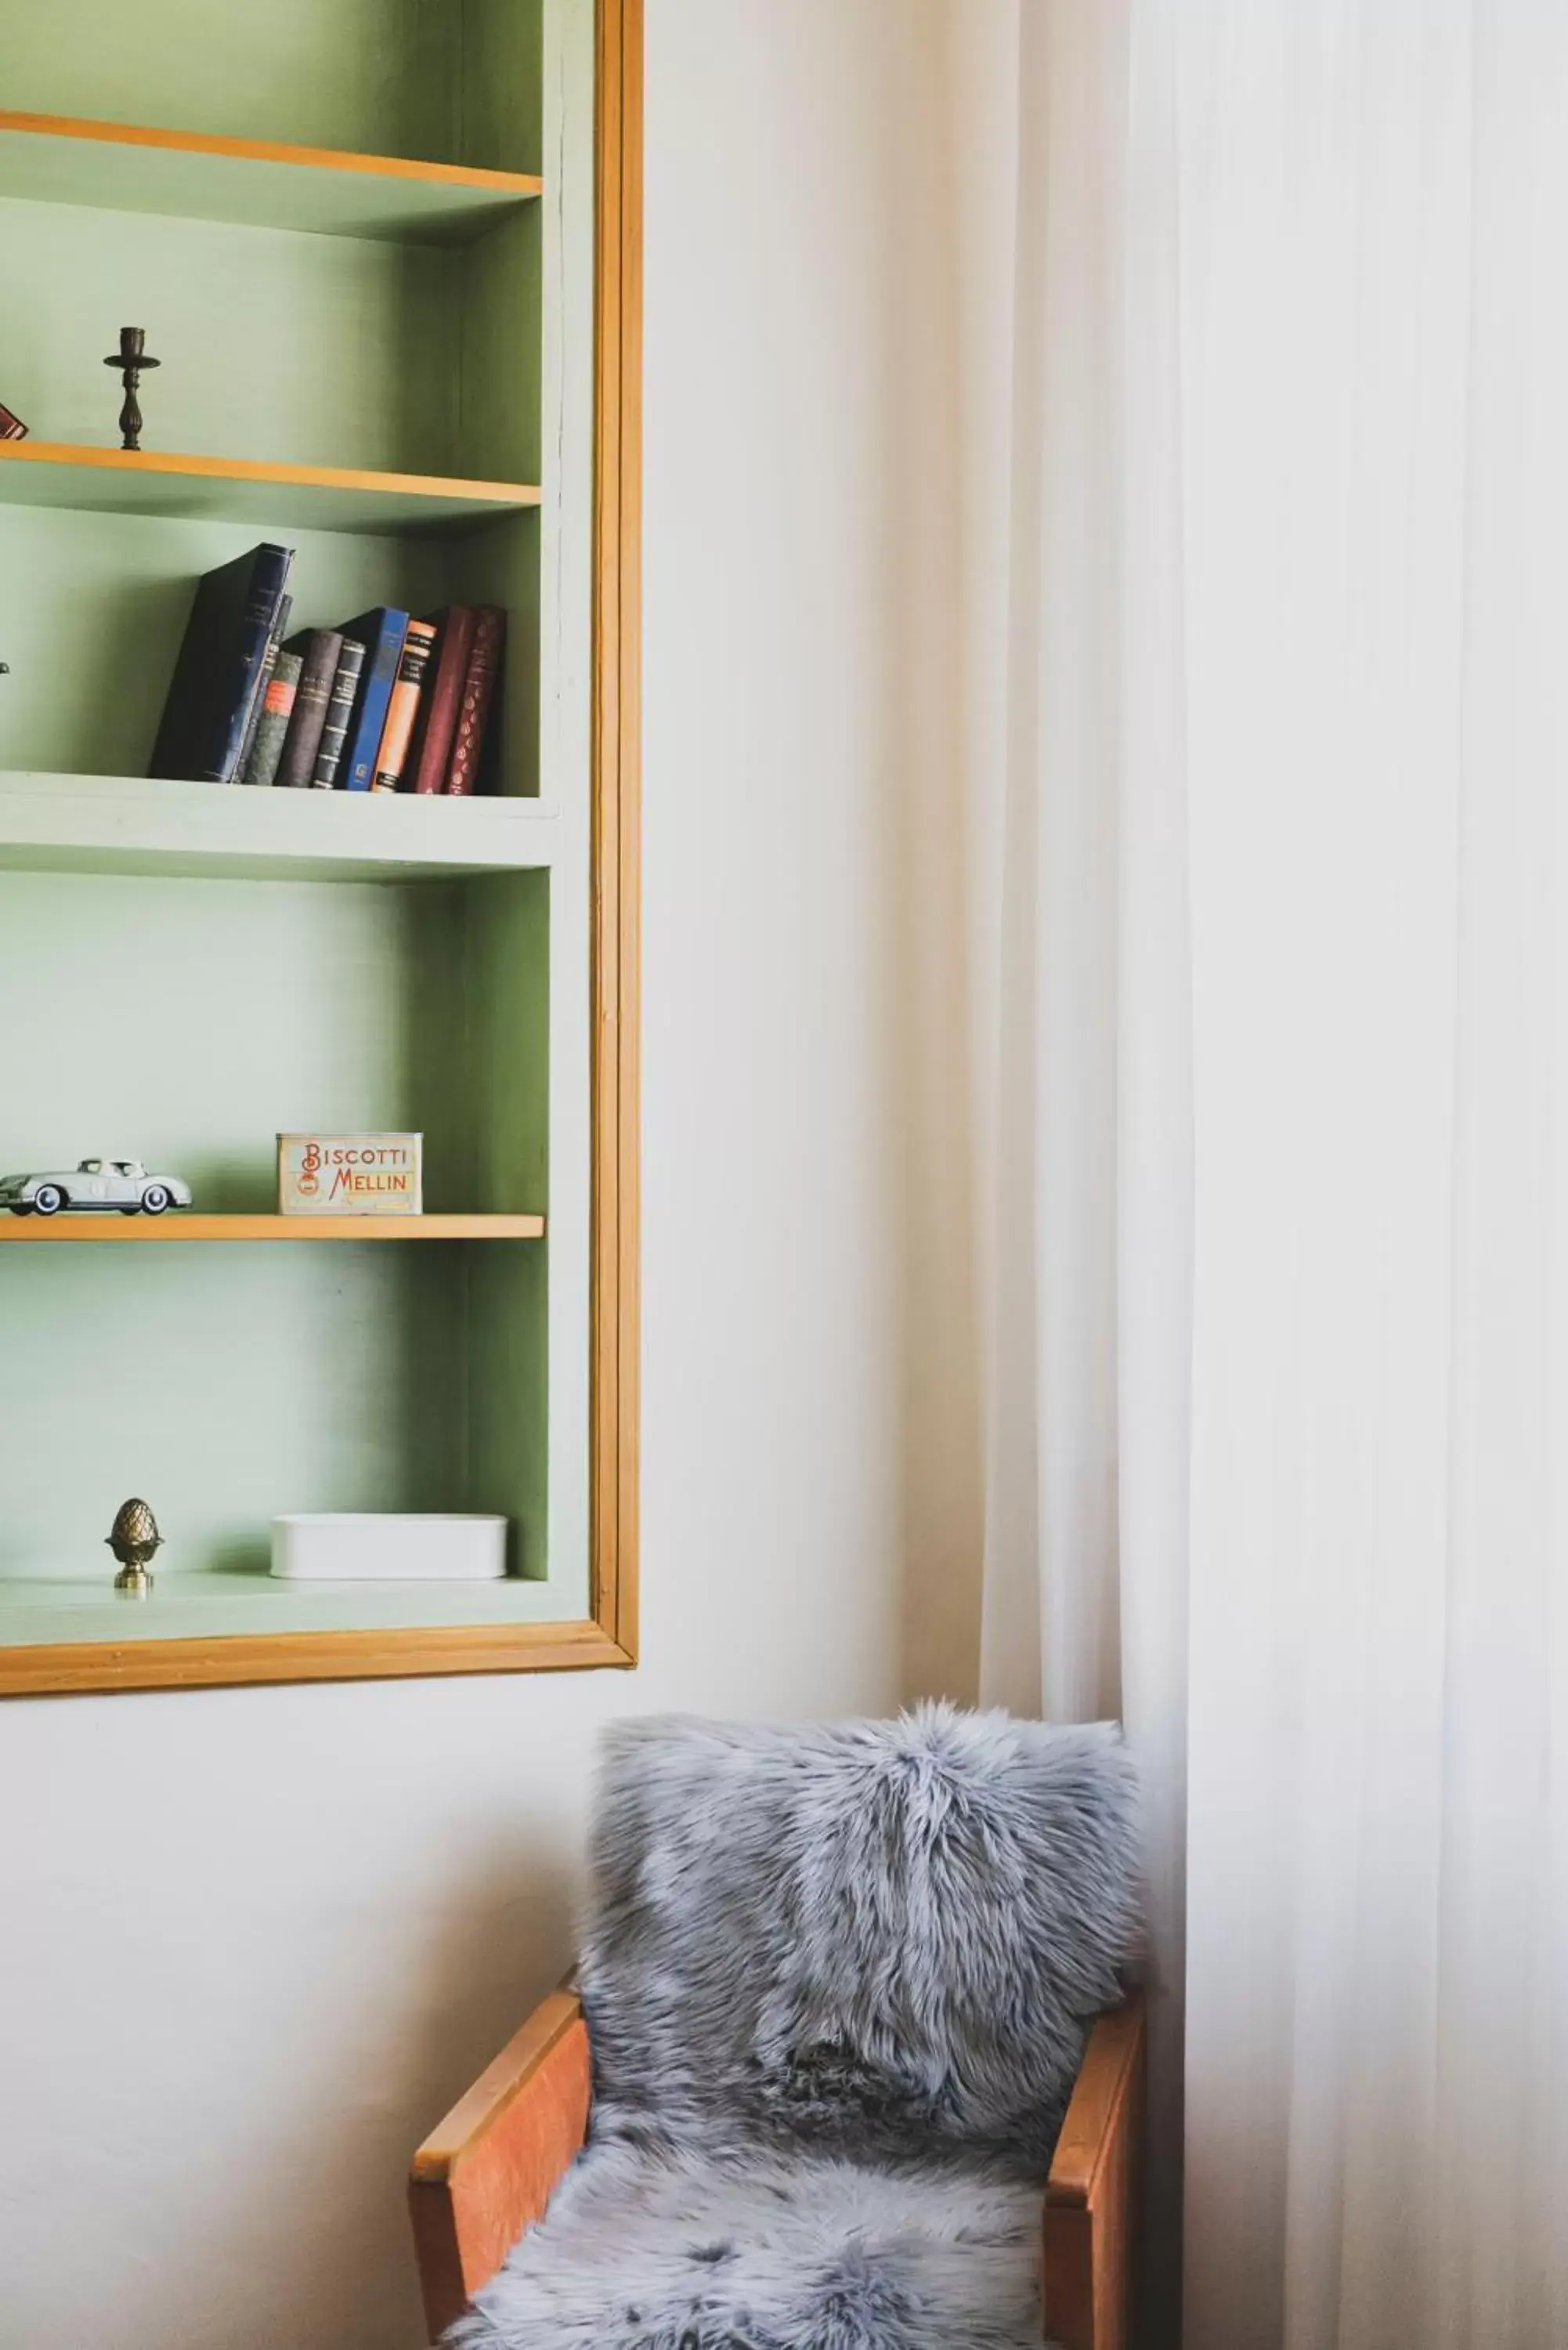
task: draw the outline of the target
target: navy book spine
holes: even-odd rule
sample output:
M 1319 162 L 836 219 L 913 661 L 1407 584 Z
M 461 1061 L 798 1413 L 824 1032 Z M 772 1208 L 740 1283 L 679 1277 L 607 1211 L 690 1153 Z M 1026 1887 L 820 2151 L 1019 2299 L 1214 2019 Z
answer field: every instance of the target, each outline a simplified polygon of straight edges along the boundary
M 214 700 L 214 723 L 205 762 L 198 771 L 200 779 L 226 784 L 234 782 L 250 731 L 252 715 L 263 687 L 265 661 L 293 560 L 293 549 L 264 545 L 256 552 L 248 594 L 242 610 L 229 671 Z
M 365 645 L 338 632 L 340 648 L 317 757 L 310 780 L 313 788 L 335 788 L 365 659 Z
M 249 687 L 259 675 L 275 613 L 293 561 L 291 549 L 266 542 L 204 575 L 196 583 L 176 664 L 167 694 L 148 773 L 172 779 L 217 780 L 234 722 L 249 715 Z
M 366 645 L 364 674 L 342 761 L 339 787 L 351 792 L 369 792 L 391 693 L 400 665 L 410 617 L 409 612 L 390 608 L 379 608 L 345 625 L 343 634 Z

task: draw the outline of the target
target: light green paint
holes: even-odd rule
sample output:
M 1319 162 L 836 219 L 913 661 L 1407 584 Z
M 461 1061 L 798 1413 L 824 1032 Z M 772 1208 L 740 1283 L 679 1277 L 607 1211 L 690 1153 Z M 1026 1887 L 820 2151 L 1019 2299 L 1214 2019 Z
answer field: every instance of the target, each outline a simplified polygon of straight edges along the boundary
M 461 343 L 457 377 L 460 387 L 459 470 L 476 478 L 535 483 L 540 480 L 541 213 L 536 205 L 521 213 L 462 253 L 457 265 Z
M 0 506 L 0 653 L 13 672 L 0 681 L 0 768 L 92 775 L 143 775 L 198 577 L 255 544 L 258 526 L 223 521 L 198 525 L 74 513 L 43 514 Z M 453 553 L 441 542 L 293 531 L 275 518 L 271 525 L 297 549 L 292 584 L 298 626 L 330 625 L 379 602 L 409 602 L 422 609 L 445 601 Z
M 456 803 L 444 797 L 235 789 L 144 778 L 0 772 L 0 870 L 140 874 L 169 878 L 338 880 L 412 879 L 549 867 L 558 831 L 552 814 L 538 798 L 486 796 Z
M 421 181 L 361 171 L 114 143 L 47 131 L 0 130 L 0 198 L 307 232 L 317 234 L 451 245 L 468 244 L 507 219 L 529 197 L 438 181 Z
M 161 366 L 141 386 L 145 451 L 534 484 L 539 477 L 540 207 L 527 204 L 455 255 L 425 244 L 318 235 L 13 199 L 0 202 L 0 316 L 6 319 L 5 398 L 38 441 L 118 449 L 119 375 L 102 366 L 123 322 L 141 324 Z M 70 470 L 31 463 L 25 452 L 0 471 L 0 500 L 174 515 L 304 522 L 336 529 L 426 528 L 480 521 L 508 505 L 410 501 L 394 492 L 340 493 L 184 482 L 148 471 Z
M 461 882 L 369 886 L 0 877 L 0 983 L 16 1015 L 7 1023 L 0 1156 L 7 1168 L 61 1164 L 101 1149 L 187 1175 L 203 1209 L 263 1211 L 275 1204 L 273 1135 L 301 1128 L 421 1129 L 427 1137 L 426 1204 L 432 1210 L 543 1207 L 547 1076 L 547 875 Z M 497 1507 L 534 1530 L 545 1523 L 543 1381 L 519 1389 L 516 1367 L 540 1361 L 545 1345 L 543 1275 L 518 1282 L 478 1261 L 545 1252 L 535 1243 L 385 1249 L 301 1244 L 144 1250 L 8 1250 L 0 1269 L 0 1352 L 8 1394 L 0 1427 L 0 1577 L 66 1574 L 108 1489 L 147 1490 L 187 1568 L 255 1565 L 271 1516 L 288 1509 Z M 472 1500 L 469 1409 L 502 1387 L 516 1404 L 502 1461 L 483 1462 L 484 1503 Z M 531 1329 L 496 1323 L 489 1301 L 503 1292 L 532 1316 Z M 544 1544 L 530 1535 L 531 1571 L 542 1571 Z M 506 1076 L 504 1104 L 488 1090 L 492 1074 Z
M 550 1210 L 550 1000 L 542 978 L 549 971 L 551 900 L 541 876 L 476 883 L 467 893 L 468 1003 L 475 1011 L 507 1006 L 471 1024 L 462 1090 L 467 1102 L 487 1106 L 471 1123 L 472 1158 L 468 1178 L 476 1206 L 497 1211 L 521 1196 L 545 1213 Z M 469 1253 L 472 1361 L 482 1368 L 468 1390 L 470 1507 L 505 1513 L 514 1529 L 513 1571 L 532 1576 L 548 1573 L 549 1412 L 548 1287 L 552 1253 L 548 1246 Z
M 0 653 L 13 672 L 0 681 L 0 771 L 125 775 L 144 775 L 197 577 L 254 545 L 259 528 L 224 522 L 197 525 L 71 513 L 47 515 L 0 506 Z M 329 626 L 383 601 L 421 611 L 496 594 L 522 616 L 515 629 L 520 653 L 507 703 L 526 712 L 535 703 L 528 615 L 535 598 L 537 517 L 530 515 L 456 538 L 377 538 L 347 532 L 300 532 L 273 516 L 264 525 L 297 549 L 292 581 L 296 627 Z M 509 733 L 504 789 L 533 792 L 538 771 L 526 728 Z
M 0 1107 L 0 1156 L 8 1169 L 68 1163 L 95 1149 L 170 1163 L 197 1186 L 198 1204 L 213 1211 L 254 1211 L 275 1206 L 272 1141 L 278 1131 L 417 1128 L 427 1133 L 426 1204 L 433 1211 L 539 1211 L 544 1200 L 548 875 L 529 872 L 498 879 L 388 884 L 163 879 L 22 874 L 0 875 L 0 992 L 7 1004 Z
M 340 1630 L 415 1628 L 430 1625 L 523 1625 L 581 1619 L 587 1613 L 586 1590 L 570 1596 L 556 1586 L 518 1579 L 466 1586 L 305 1586 L 269 1579 L 264 1565 L 190 1572 L 160 1565 L 151 1596 L 140 1601 L 112 1591 L 113 1564 L 99 1536 L 73 1564 L 78 1582 L 57 1576 L 30 1582 L 0 1576 L 0 1647 L 103 1639 L 118 1643 L 150 1639 Z
M 242 0 L 143 0 L 132 10 L 115 0 L 0 0 L 4 104 L 10 108 L 522 171 L 537 170 L 538 113 L 529 111 L 530 58 L 539 45 L 540 0 L 269 0 L 264 17 Z M 472 123 L 472 151 L 464 138 L 464 90 Z
M 462 159 L 477 167 L 541 173 L 545 168 L 546 130 L 543 92 L 546 10 L 535 0 L 462 0 L 463 37 L 461 47 L 460 110 Z
M 466 1389 L 461 1250 L 310 1245 L 155 1249 L 10 1249 L 0 1282 L 0 1349 L 8 1389 L 0 1442 L 5 1514 L 0 1534 L 0 1581 L 88 1574 L 118 1504 L 133 1492 L 151 1500 L 170 1545 L 170 1566 L 251 1570 L 266 1563 L 271 1519 L 299 1505 L 316 1509 L 462 1508 L 462 1418 Z M 203 1184 L 200 1197 L 251 1189 L 242 1173 Z
M 41 441 L 119 448 L 119 377 L 100 362 L 117 348 L 119 323 L 141 324 L 161 368 L 143 380 L 144 448 L 275 462 L 446 474 L 455 470 L 458 389 L 449 354 L 460 328 L 461 273 L 451 257 L 431 248 L 12 201 L 0 206 L 0 314 L 6 317 L 5 400 Z

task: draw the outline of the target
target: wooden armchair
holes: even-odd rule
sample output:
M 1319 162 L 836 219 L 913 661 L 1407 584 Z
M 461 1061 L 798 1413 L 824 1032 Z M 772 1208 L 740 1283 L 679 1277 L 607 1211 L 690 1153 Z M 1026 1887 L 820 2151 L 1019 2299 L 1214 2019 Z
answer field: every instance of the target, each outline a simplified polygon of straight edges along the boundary
M 557 2184 L 585 2142 L 592 2097 L 588 2032 L 576 1994 L 565 1988 L 551 1995 L 426 2140 L 413 2158 L 409 2197 L 426 2313 L 433 2342 L 498 2270 L 523 2232 L 541 2218 Z M 1143 2088 L 1145 2019 L 1140 1998 L 1100 2018 L 1091 2034 L 1058 2144 L 1044 2198 L 1043 2251 L 1046 2331 L 1065 2350 L 1126 2350 L 1129 2338 L 1131 2250 Z

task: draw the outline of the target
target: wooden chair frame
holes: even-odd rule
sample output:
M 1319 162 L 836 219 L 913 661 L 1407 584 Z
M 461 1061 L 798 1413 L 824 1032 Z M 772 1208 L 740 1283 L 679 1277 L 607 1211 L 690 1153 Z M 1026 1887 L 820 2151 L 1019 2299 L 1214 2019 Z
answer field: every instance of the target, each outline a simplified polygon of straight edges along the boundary
M 415 2153 L 410 2185 L 410 2210 L 428 2324 L 433 2343 L 490 2281 L 521 2235 L 542 2217 L 554 2191 L 586 2140 L 591 2103 L 591 2060 L 587 2028 L 576 1993 L 565 1988 L 548 1998 Z M 1045 2189 L 1042 2239 L 1045 2321 L 1049 2338 L 1067 2350 L 1128 2350 L 1131 2305 L 1131 2252 L 1144 2087 L 1145 2018 L 1142 1999 L 1137 1997 L 1098 2021 L 1091 2033 Z

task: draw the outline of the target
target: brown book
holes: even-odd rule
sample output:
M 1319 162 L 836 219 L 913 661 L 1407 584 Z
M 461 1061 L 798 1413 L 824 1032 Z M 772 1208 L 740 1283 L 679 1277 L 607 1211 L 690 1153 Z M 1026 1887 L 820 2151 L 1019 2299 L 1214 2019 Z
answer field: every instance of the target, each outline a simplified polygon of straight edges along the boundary
M 429 617 L 438 630 L 438 642 L 427 673 L 414 743 L 408 764 L 416 795 L 441 794 L 445 785 L 478 616 L 474 607 L 452 606 Z
M 399 788 L 415 727 L 425 673 L 436 639 L 436 628 L 428 621 L 410 619 L 387 713 L 370 788 L 376 793 L 391 793 Z
M 479 607 L 445 789 L 448 795 L 469 795 L 475 791 L 487 728 L 494 697 L 504 646 L 506 614 L 501 607 Z

